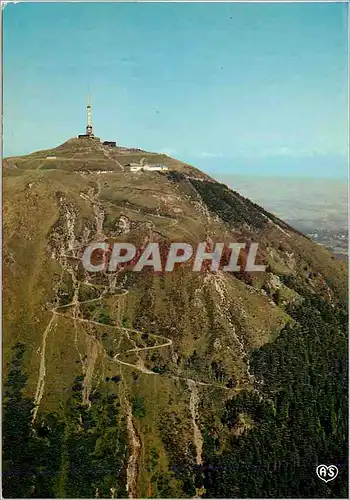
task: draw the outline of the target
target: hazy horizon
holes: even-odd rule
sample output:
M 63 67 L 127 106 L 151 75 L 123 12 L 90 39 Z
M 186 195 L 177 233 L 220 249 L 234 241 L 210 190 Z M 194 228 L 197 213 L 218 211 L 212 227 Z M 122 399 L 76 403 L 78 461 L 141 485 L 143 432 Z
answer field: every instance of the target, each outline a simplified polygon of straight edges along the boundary
M 239 175 L 221 176 L 217 179 L 233 189 L 289 223 L 298 222 L 298 225 L 315 229 L 348 229 L 348 187 L 347 180 L 335 179 L 300 178 Z

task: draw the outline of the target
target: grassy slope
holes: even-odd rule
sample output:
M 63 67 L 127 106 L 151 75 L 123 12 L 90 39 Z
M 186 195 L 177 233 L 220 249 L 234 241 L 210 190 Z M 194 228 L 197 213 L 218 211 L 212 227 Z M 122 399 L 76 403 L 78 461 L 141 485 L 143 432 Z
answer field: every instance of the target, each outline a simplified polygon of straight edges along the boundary
M 55 244 L 54 227 L 59 227 L 60 234 L 67 236 L 66 205 L 73 207 L 76 214 L 74 241 L 82 246 L 83 227 L 95 228 L 93 204 L 79 195 L 101 187 L 98 202 L 105 212 L 104 231 L 110 241 L 121 239 L 138 242 L 151 233 L 149 227 L 139 225 L 146 221 L 153 224 L 152 238 L 193 242 L 204 239 L 209 233 L 217 242 L 222 238 L 231 241 L 250 239 L 261 242 L 263 260 L 270 265 L 270 273 L 247 280 L 244 276 L 193 276 L 186 268 L 169 275 L 152 277 L 148 274 L 128 277 L 130 292 L 125 298 L 116 293 L 90 311 L 98 316 L 104 310 L 115 326 L 75 325 L 71 318 L 58 317 L 56 326 L 47 337 L 45 357 L 46 371 L 44 395 L 40 404 L 40 415 L 53 410 L 63 417 L 71 386 L 78 375 L 90 369 L 92 389 L 117 395 L 122 399 L 125 394 L 131 403 L 140 397 L 145 411 L 134 415 L 134 425 L 141 442 L 137 482 L 137 490 L 143 497 L 167 492 L 173 496 L 183 496 L 190 487 L 183 472 L 177 470 L 180 460 L 196 465 L 192 423 L 189 407 L 191 395 L 186 381 L 173 379 L 176 375 L 219 386 L 211 387 L 199 386 L 201 405 L 200 422 L 210 422 L 217 433 L 222 429 L 220 411 L 226 399 L 253 384 L 247 375 L 247 354 L 252 347 L 258 347 L 276 338 L 281 328 L 291 320 L 285 310 L 285 303 L 298 297 L 295 291 L 285 286 L 282 302 L 276 305 L 272 298 L 274 289 L 268 286 L 261 290 L 268 277 L 296 274 L 305 286 L 335 301 L 345 296 L 345 264 L 334 260 L 329 253 L 298 234 L 270 223 L 255 228 L 253 219 L 245 228 L 221 219 L 221 213 L 211 209 L 209 217 L 204 207 L 205 196 L 183 181 L 175 182 L 160 174 L 144 174 L 140 176 L 113 174 L 83 176 L 77 173 L 60 170 L 33 170 L 35 159 L 24 165 L 25 171 L 10 170 L 4 181 L 4 287 L 4 358 L 8 360 L 10 348 L 19 340 L 27 344 L 25 370 L 29 376 L 25 394 L 34 397 L 39 369 L 39 348 L 43 339 L 43 332 L 51 316 L 50 309 L 58 289 L 72 295 L 72 281 L 66 274 L 58 287 L 61 266 L 51 255 Z M 172 339 L 173 346 L 142 352 L 141 357 L 148 368 L 166 369 L 162 375 L 148 375 L 113 361 L 106 351 L 120 338 L 122 325 Z M 115 228 L 121 214 L 128 219 L 135 230 L 128 235 L 117 235 Z M 137 356 L 125 353 L 123 361 L 135 364 Z M 106 382 L 106 377 L 124 377 L 124 382 Z M 121 344 L 123 351 L 131 348 L 130 340 Z M 224 387 L 231 378 L 235 381 L 231 390 Z M 95 282 L 103 284 L 106 280 L 101 276 Z M 143 340 L 135 337 L 140 346 Z M 21 160 L 15 159 L 19 169 Z

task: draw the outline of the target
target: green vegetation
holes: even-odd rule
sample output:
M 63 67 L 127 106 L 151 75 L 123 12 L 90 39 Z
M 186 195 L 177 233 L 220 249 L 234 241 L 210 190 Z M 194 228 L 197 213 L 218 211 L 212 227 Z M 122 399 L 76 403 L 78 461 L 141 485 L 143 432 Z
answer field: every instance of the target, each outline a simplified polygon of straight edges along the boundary
M 21 368 L 25 345 L 19 343 L 13 349 L 14 353 L 5 385 L 5 394 L 3 420 L 3 493 L 6 498 L 23 498 L 27 497 L 46 498 L 54 497 L 91 498 L 98 491 L 102 498 L 110 497 L 110 488 L 116 488 L 116 496 L 126 496 L 125 487 L 126 436 L 124 419 L 119 415 L 118 397 L 113 394 L 95 392 L 91 397 L 92 404 L 90 409 L 82 405 L 82 386 L 83 376 L 77 377 L 72 388 L 65 414 L 65 420 L 60 420 L 57 414 L 48 414 L 38 419 L 33 427 L 31 423 L 33 406 L 32 400 L 24 397 L 22 393 L 27 377 L 21 373 Z
M 3 427 L 2 431 L 3 441 L 3 492 L 5 497 L 22 497 L 29 496 L 34 471 L 28 446 L 22 446 L 29 441 L 31 433 L 31 428 L 30 423 L 33 406 L 30 400 L 24 397 L 22 393 L 27 377 L 21 372 L 24 349 L 23 344 L 18 343 L 13 349 L 12 361 L 9 364 L 9 371 L 5 387 L 3 417 Z
M 169 460 L 169 468 L 174 477 L 180 482 L 182 497 L 185 498 L 192 498 L 196 495 L 195 482 L 196 473 L 194 456 L 196 455 L 192 445 L 189 450 L 183 440 L 183 438 L 179 443 L 179 438 L 183 433 L 185 422 L 181 422 L 180 418 L 173 413 L 171 413 L 159 423 L 159 429 L 163 442 L 168 454 Z M 162 488 L 164 491 L 165 498 L 170 498 L 166 494 L 166 485 L 164 480 Z M 181 428 L 182 433 L 178 432 Z
M 60 497 L 77 498 L 93 497 L 97 490 L 103 499 L 110 495 L 110 488 L 116 488 L 116 496 L 125 496 L 124 462 L 126 457 L 126 446 L 125 423 L 120 417 L 118 397 L 113 394 L 95 392 L 90 398 L 92 403 L 90 409 L 82 405 L 82 377 L 78 377 L 72 388 L 72 394 L 67 405 L 66 418 L 67 422 L 64 443 L 64 453 L 62 457 L 63 469 L 65 473 L 60 484 Z
M 166 366 L 164 365 L 160 366 L 156 366 L 152 368 L 152 370 L 154 373 L 163 374 L 167 372 L 168 370 Z
M 3 463 L 3 489 L 5 497 L 99 498 L 126 498 L 126 472 L 130 455 L 137 456 L 132 486 L 140 498 L 190 498 L 203 494 L 208 497 L 346 497 L 347 370 L 346 329 L 347 278 L 345 265 L 268 212 L 193 168 L 175 160 L 140 151 L 110 150 L 110 159 L 94 143 L 73 139 L 56 149 L 14 159 L 19 169 L 4 168 L 4 352 Z M 171 273 L 156 276 L 148 270 L 141 273 L 123 271 L 115 278 L 101 272 L 88 276 L 78 260 L 87 243 L 94 240 L 101 221 L 107 239 L 123 239 L 114 223 L 127 216 L 131 231 L 124 237 L 139 247 L 150 240 L 168 247 L 172 241 L 202 242 L 210 234 L 213 240 L 259 241 L 259 259 L 269 265 L 265 275 L 192 273 L 187 266 L 179 266 Z M 115 159 L 123 164 L 142 159 L 170 165 L 167 174 L 122 172 Z M 338 479 L 326 485 L 314 476 L 317 463 L 336 463 L 340 471 Z M 36 421 L 32 424 L 33 399 L 39 380 L 45 384 Z M 54 170 L 38 169 L 44 157 L 57 154 Z M 203 438 L 202 465 L 197 464 L 201 435 L 194 436 L 193 413 Z M 140 444 L 136 454 L 128 429 L 132 423 Z M 61 309 L 52 317 L 54 307 L 72 302 L 79 285 L 78 303 Z M 100 170 L 106 168 L 115 172 L 81 175 L 78 170 Z M 130 401 L 133 418 L 128 420 L 126 401 Z M 45 363 L 45 379 L 40 378 L 40 361 Z
M 55 486 L 59 473 L 59 461 L 63 429 L 63 425 L 58 422 L 57 415 L 49 414 L 44 419 L 32 426 L 32 418 L 33 402 L 22 394 L 27 378 L 22 372 L 22 367 L 25 350 L 24 344 L 18 342 L 13 349 L 13 355 L 9 365 L 9 371 L 5 386 L 2 435 L 3 439 L 3 493 L 5 498 L 23 498 L 32 496 L 45 498 L 53 496 Z
M 146 411 L 144 401 L 144 397 L 136 396 L 135 396 L 132 401 L 132 409 L 133 415 L 137 418 L 144 418 L 146 414 Z
M 288 311 L 297 322 L 296 326 L 286 326 L 276 341 L 252 352 L 251 364 L 264 398 L 255 393 L 244 392 L 227 402 L 223 423 L 233 432 L 229 447 L 221 456 L 215 453 L 217 446 L 208 429 L 206 435 L 206 485 L 208 497 L 294 497 L 298 498 L 317 497 L 347 497 L 347 401 L 348 397 L 347 382 L 347 316 L 345 310 L 334 308 L 328 303 L 313 296 L 306 295 L 304 303 Z M 338 465 L 339 475 L 336 481 L 326 484 L 316 478 L 315 469 L 321 463 Z M 250 415 L 255 427 L 241 435 L 234 432 L 237 427 L 239 416 L 243 412 Z
M 246 224 L 255 228 L 263 228 L 266 223 L 266 219 L 261 213 L 258 207 L 247 199 L 235 192 L 231 190 L 224 184 L 201 181 L 191 179 L 191 182 L 195 187 L 210 210 L 219 216 L 222 220 L 231 225 L 236 227 Z
M 113 321 L 109 314 L 108 310 L 104 308 L 102 308 L 99 312 L 98 320 L 96 320 L 100 323 L 102 323 L 108 325 L 113 324 Z

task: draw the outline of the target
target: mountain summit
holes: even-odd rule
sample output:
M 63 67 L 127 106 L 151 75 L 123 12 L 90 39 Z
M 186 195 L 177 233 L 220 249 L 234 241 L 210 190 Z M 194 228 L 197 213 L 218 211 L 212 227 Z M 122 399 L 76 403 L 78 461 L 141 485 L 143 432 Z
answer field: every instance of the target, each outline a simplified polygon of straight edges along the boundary
M 272 214 L 190 165 L 161 154 L 110 145 L 88 138 L 72 139 L 55 148 L 4 160 L 3 339 L 5 390 L 3 417 L 4 497 L 108 498 L 273 497 L 342 497 L 347 495 L 347 409 L 346 405 L 347 341 L 347 285 L 346 264 Z M 138 273 L 122 268 L 117 272 L 87 273 L 80 260 L 85 247 L 94 242 L 129 242 L 139 248 L 152 241 L 166 248 L 174 241 L 192 244 L 223 242 L 259 243 L 257 262 L 266 266 L 266 272 L 212 272 L 208 267 L 194 273 L 189 265 L 180 266 L 168 273 L 154 273 L 148 267 Z M 325 484 L 314 473 L 319 464 L 336 464 L 340 473 L 334 482 Z M 247 257 L 243 249 L 238 264 Z M 146 169 L 156 165 L 166 168 Z
M 35 170 L 45 170 L 54 169 L 67 170 L 77 172 L 103 172 L 105 173 L 130 171 L 130 165 L 155 164 L 166 164 L 171 171 L 182 171 L 185 173 L 205 179 L 209 178 L 205 174 L 183 162 L 171 158 L 164 154 L 151 153 L 140 149 L 120 147 L 116 146 L 115 142 L 109 141 L 101 143 L 99 139 L 83 136 L 80 138 L 71 138 L 61 145 L 55 148 L 46 150 L 41 150 L 28 155 L 8 158 L 4 160 L 4 167 Z

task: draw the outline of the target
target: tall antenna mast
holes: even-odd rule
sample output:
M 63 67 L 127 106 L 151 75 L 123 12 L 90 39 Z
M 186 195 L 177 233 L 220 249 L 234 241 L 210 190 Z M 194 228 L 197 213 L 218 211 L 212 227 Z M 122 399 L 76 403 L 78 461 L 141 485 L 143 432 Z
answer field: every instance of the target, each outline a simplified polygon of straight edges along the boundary
M 87 110 L 87 118 L 86 135 L 89 136 L 89 137 L 93 135 L 92 133 L 92 129 L 91 112 L 91 97 L 90 93 L 88 97 Z

